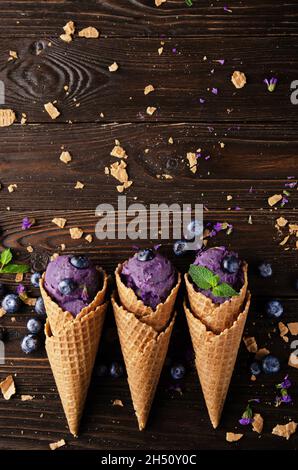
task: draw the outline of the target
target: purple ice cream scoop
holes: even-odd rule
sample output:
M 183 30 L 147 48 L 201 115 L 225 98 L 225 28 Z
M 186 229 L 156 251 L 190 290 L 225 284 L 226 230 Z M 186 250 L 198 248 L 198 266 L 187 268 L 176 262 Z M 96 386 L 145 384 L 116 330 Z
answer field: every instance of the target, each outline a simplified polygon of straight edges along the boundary
M 126 286 L 133 289 L 138 298 L 142 300 L 145 305 L 155 309 L 158 304 L 165 301 L 175 284 L 177 278 L 175 269 L 169 260 L 155 251 L 151 250 L 142 250 L 137 253 L 131 258 L 123 264 L 121 277 Z
M 44 287 L 53 300 L 56 301 L 63 310 L 68 311 L 75 317 L 85 307 L 92 301 L 99 289 L 99 275 L 97 270 L 87 258 L 82 256 L 68 256 L 64 255 L 58 257 L 49 263 L 46 270 Z
M 235 252 L 229 251 L 223 246 L 200 250 L 197 254 L 193 264 L 195 265 L 202 266 L 207 268 L 220 278 L 220 283 L 227 283 L 238 292 L 239 292 L 244 283 L 243 264 L 239 258 L 238 254 Z M 210 290 L 203 290 L 196 286 L 196 290 L 197 290 L 209 298 L 215 303 L 220 304 L 224 303 L 227 299 L 226 297 L 215 297 Z

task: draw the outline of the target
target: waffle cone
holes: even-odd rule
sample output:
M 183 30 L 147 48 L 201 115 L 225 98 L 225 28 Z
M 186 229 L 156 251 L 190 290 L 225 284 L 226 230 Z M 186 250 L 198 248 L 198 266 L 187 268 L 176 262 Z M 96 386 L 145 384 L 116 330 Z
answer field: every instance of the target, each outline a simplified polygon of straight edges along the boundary
M 234 368 L 240 343 L 250 304 L 250 294 L 248 291 L 244 309 L 238 316 L 231 327 L 224 329 L 221 333 L 217 334 L 207 329 L 206 325 L 189 310 L 185 303 L 184 305 L 186 316 L 195 353 L 195 362 L 206 404 L 211 422 L 214 428 L 218 426 Z
M 161 303 L 154 309 L 144 304 L 142 300 L 138 299 L 133 289 L 129 288 L 122 282 L 121 278 L 122 264 L 119 264 L 116 269 L 115 272 L 116 281 L 120 303 L 124 306 L 126 310 L 132 313 L 143 322 L 150 326 L 158 332 L 163 330 L 168 323 L 172 315 L 177 295 L 181 282 L 181 276 L 179 272 L 176 285 L 172 289 L 165 302 Z
M 215 333 L 221 333 L 223 330 L 232 326 L 243 306 L 246 296 L 248 284 L 247 271 L 247 264 L 244 263 L 243 268 L 244 282 L 242 287 L 238 296 L 233 296 L 228 300 L 221 304 L 216 304 L 202 293 L 196 291 L 193 284 L 189 279 L 188 274 L 185 274 L 185 282 L 188 294 L 189 303 L 191 311 L 212 331 Z
M 45 344 L 48 357 L 62 404 L 67 420 L 70 431 L 74 436 L 78 435 L 79 425 L 87 394 L 100 339 L 107 307 L 107 303 L 103 303 L 107 285 L 107 276 L 103 272 L 103 288 L 95 297 L 93 301 L 74 318 L 70 312 L 63 311 L 50 297 L 44 289 L 44 276 L 40 283 L 41 290 L 48 318 L 45 327 L 45 333 L 46 339 Z
M 118 304 L 113 295 L 112 302 L 116 323 L 122 351 L 126 367 L 131 395 L 140 431 L 145 428 L 160 376 L 167 352 L 176 314 L 172 314 L 170 323 L 165 325 L 163 331 L 158 331 L 143 321 L 143 318 L 139 318 L 133 313 Z
M 74 318 L 70 312 L 64 310 L 51 298 L 47 292 L 44 287 L 45 273 L 44 273 L 40 281 L 40 289 L 41 293 L 44 303 L 47 315 L 51 328 L 52 334 L 57 335 L 64 330 L 65 327 L 71 322 L 73 322 Z M 94 309 L 99 305 L 104 303 L 105 296 L 107 289 L 107 275 L 103 270 L 99 270 L 100 281 L 102 284 L 102 288 L 98 292 L 91 303 L 87 306 L 81 310 L 81 311 L 77 316 L 78 319 Z

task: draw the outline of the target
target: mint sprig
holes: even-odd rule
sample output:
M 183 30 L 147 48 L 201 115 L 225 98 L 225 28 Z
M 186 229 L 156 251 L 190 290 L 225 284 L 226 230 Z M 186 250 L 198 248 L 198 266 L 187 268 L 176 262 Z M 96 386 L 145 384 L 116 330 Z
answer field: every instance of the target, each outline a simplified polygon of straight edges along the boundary
M 11 273 L 9 274 L 25 273 L 29 271 L 29 266 L 24 264 L 15 264 L 11 263 L 13 256 L 11 251 L 10 248 L 9 248 L 2 251 L 0 257 L 0 273 Z
M 235 296 L 240 294 L 234 290 L 233 287 L 226 283 L 220 283 L 220 279 L 218 275 L 215 275 L 212 271 L 205 267 L 191 264 L 188 273 L 193 281 L 200 289 L 207 290 L 211 290 L 212 294 L 216 297 L 220 297 L 229 298 Z

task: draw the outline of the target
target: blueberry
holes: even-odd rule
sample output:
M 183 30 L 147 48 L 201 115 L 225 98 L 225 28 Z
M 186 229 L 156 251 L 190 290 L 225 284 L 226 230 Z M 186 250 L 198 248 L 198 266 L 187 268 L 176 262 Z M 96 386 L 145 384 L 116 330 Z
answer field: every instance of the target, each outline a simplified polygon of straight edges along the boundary
M 5 296 L 2 302 L 2 307 L 7 313 L 12 314 L 17 313 L 20 309 L 22 305 L 22 302 L 18 295 L 14 294 L 9 294 Z
M 70 262 L 75 268 L 80 269 L 85 269 L 89 267 L 90 265 L 88 258 L 87 258 L 84 256 L 73 256 L 72 258 L 71 256 Z
M 43 299 L 42 297 L 38 297 L 36 301 L 35 308 L 34 306 L 35 311 L 38 315 L 45 316 L 46 314 L 46 312 Z
M 194 237 L 201 236 L 203 231 L 203 226 L 200 220 L 192 220 L 187 226 L 187 231 L 190 236 L 190 237 Z
M 239 259 L 234 255 L 227 255 L 222 261 L 222 266 L 223 270 L 230 274 L 234 274 L 238 272 L 239 268 Z
M 262 360 L 262 365 L 263 371 L 267 374 L 271 374 L 279 372 L 280 368 L 280 362 L 275 356 L 269 355 Z
M 76 283 L 71 279 L 69 278 L 67 278 L 60 281 L 58 287 L 59 290 L 62 295 L 69 295 L 74 291 L 76 287 Z
M 41 332 L 42 330 L 43 325 L 41 321 L 34 318 L 32 318 L 28 320 L 27 324 L 27 328 L 29 332 L 33 334 L 37 334 Z
M 173 379 L 178 380 L 182 379 L 184 377 L 185 373 L 185 368 L 182 364 L 178 363 L 180 364 L 176 364 L 171 367 L 171 375 Z
M 256 376 L 260 374 L 261 372 L 261 368 L 258 362 L 253 362 L 250 366 L 250 370 L 251 374 Z
M 178 240 L 174 242 L 173 247 L 174 254 L 177 256 L 181 256 L 185 254 L 186 251 L 188 251 L 188 245 L 187 241 L 183 240 Z
M 138 251 L 137 256 L 137 258 L 138 260 L 143 262 L 151 260 L 155 257 L 154 251 L 151 249 L 146 249 Z
M 42 276 L 41 277 L 41 273 L 37 272 L 34 272 L 31 276 L 30 280 L 32 285 L 37 288 L 39 288 L 39 280 L 40 280 Z
M 121 364 L 116 362 L 113 362 L 110 367 L 110 375 L 114 378 L 118 378 L 122 376 L 123 376 L 124 370 L 123 372 L 123 368 Z
M 95 366 L 95 375 L 99 377 L 102 377 L 107 376 L 108 372 L 108 370 L 107 366 L 103 364 L 100 364 Z
M 265 278 L 271 277 L 273 272 L 272 269 L 272 267 L 270 263 L 262 262 L 258 267 L 259 272 L 262 277 Z
M 0 283 L 0 297 L 3 298 L 6 293 L 6 286 L 2 283 Z
M 272 301 L 268 301 L 266 305 L 266 312 L 269 317 L 278 318 L 283 314 L 283 306 L 280 301 L 276 300 L 270 300 Z
M 34 352 L 38 350 L 40 346 L 40 341 L 38 337 L 34 335 L 30 334 L 24 337 L 21 343 L 21 347 L 23 351 L 25 354 L 29 354 Z

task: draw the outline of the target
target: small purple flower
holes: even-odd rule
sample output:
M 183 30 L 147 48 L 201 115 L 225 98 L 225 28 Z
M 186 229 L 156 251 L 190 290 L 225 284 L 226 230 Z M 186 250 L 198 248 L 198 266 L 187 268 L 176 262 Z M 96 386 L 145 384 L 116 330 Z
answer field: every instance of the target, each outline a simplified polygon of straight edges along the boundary
M 295 188 L 297 184 L 297 182 L 288 182 L 290 183 L 285 183 L 285 187 L 287 187 L 291 189 Z
M 221 231 L 222 229 L 222 223 L 220 222 L 218 222 L 214 225 L 213 229 L 217 232 Z
M 286 393 L 287 394 L 282 395 L 281 400 L 282 402 L 287 403 L 292 403 L 292 399 L 291 396 Z
M 215 62 L 217 62 L 222 65 L 224 65 L 225 61 L 225 59 L 219 59 Z
M 251 419 L 253 418 L 246 417 L 244 418 L 239 419 L 239 423 L 242 425 L 247 425 L 251 424 L 253 420 Z
M 205 103 L 205 99 L 201 98 L 199 100 L 200 104 L 204 104 Z
M 231 8 L 230 10 L 228 6 L 224 6 L 223 8 L 225 12 L 232 13 L 232 11 Z
M 175 55 L 177 52 L 177 48 L 172 48 L 172 51 Z
M 211 91 L 214 95 L 218 95 L 218 89 L 215 87 L 213 87 Z
M 24 217 L 22 221 L 22 230 L 26 230 L 30 228 L 32 226 L 32 222 L 28 217 Z
M 273 77 L 268 80 L 267 77 L 264 81 L 264 82 L 267 86 L 267 88 L 269 92 L 273 92 L 275 90 L 277 82 L 278 82 L 278 79 L 274 77 Z
M 288 379 L 288 375 L 287 374 L 283 380 L 280 385 L 282 389 L 286 389 L 290 388 L 292 384 L 289 378 Z
M 25 286 L 22 284 L 18 284 L 18 287 L 17 285 L 16 291 L 19 296 L 25 293 Z

